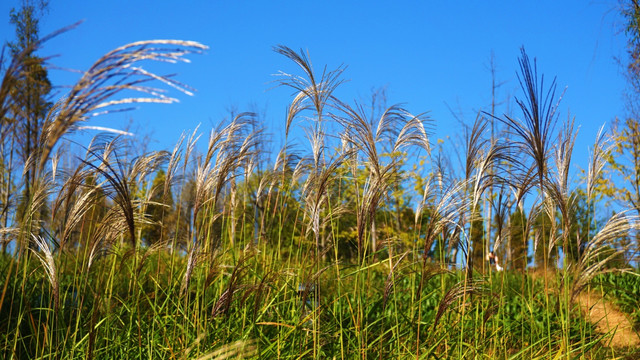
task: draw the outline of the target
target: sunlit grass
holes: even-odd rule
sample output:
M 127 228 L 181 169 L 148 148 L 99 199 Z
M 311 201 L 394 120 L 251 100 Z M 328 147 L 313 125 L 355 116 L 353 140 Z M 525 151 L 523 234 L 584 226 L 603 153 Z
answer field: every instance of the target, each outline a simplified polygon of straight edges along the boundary
M 169 102 L 173 100 L 140 83 L 154 80 L 187 91 L 185 87 L 168 78 L 131 70 L 134 63 L 145 60 L 174 61 L 206 47 L 192 42 L 154 41 L 130 44 L 102 57 L 47 117 L 42 152 L 35 153 L 24 166 L 38 174 L 29 195 L 8 206 L 1 239 L 9 245 L 0 260 L 0 355 L 4 358 L 224 358 L 228 357 L 350 359 L 439 358 L 596 358 L 638 355 L 638 348 L 609 348 L 607 339 L 581 311 L 575 299 L 581 292 L 599 288 L 637 317 L 627 294 L 637 294 L 636 284 L 625 276 L 607 274 L 629 267 L 626 257 L 633 242 L 620 241 L 638 227 L 637 218 L 622 212 L 596 223 L 590 179 L 597 177 L 606 140 L 599 136 L 587 185 L 587 232 L 575 232 L 577 197 L 567 182 L 575 132 L 571 121 L 564 124 L 557 142 L 553 142 L 555 120 L 554 85 L 545 90 L 523 50 L 521 60 L 523 101 L 517 101 L 525 121 L 509 116 L 500 119 L 507 129 L 501 138 L 486 138 L 485 130 L 490 119 L 481 114 L 466 134 L 461 173 L 440 163 L 429 140 L 429 119 L 424 115 L 413 115 L 399 105 L 385 106 L 374 116 L 363 105 L 349 105 L 335 98 L 333 91 L 342 84 L 341 69 L 316 73 L 306 55 L 281 46 L 275 50 L 299 66 L 304 75 L 283 74 L 280 84 L 296 91 L 286 117 L 286 141 L 294 119 L 303 121 L 311 153 L 296 152 L 287 143 L 272 164 L 260 146 L 269 139 L 253 113 L 240 113 L 202 137 L 198 131 L 182 136 L 173 150 L 140 154 L 123 137 L 97 136 L 74 163 L 58 165 L 63 154 L 52 152 L 64 136 L 96 110 L 134 102 Z M 516 230 L 535 246 L 536 268 L 518 269 L 512 258 Z M 494 206 L 500 213 L 494 232 L 485 235 L 480 206 Z M 506 271 L 498 271 L 485 262 L 486 242 L 504 255 Z M 422 175 L 409 167 L 410 154 L 420 153 L 434 165 Z M 519 229 L 511 229 L 508 215 L 526 203 L 530 208 Z M 154 97 L 112 99 L 122 91 L 137 91 Z M 631 290 L 603 286 L 622 279 Z M 342 130 L 339 135 L 328 132 L 334 126 Z M 10 183 L 3 191 L 15 190 Z

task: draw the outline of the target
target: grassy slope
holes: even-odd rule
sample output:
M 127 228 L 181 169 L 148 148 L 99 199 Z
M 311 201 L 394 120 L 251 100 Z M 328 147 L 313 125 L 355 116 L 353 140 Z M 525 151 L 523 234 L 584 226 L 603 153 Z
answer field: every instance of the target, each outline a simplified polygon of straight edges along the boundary
M 93 272 L 86 274 L 75 273 L 76 260 L 71 253 L 56 257 L 61 281 L 59 310 L 53 310 L 51 289 L 36 261 L 13 264 L 13 259 L 5 258 L 2 264 L 5 295 L 0 314 L 1 327 L 8 330 L 0 336 L 0 350 L 4 357 L 30 358 L 55 354 L 64 358 L 167 358 L 196 357 L 240 340 L 246 341 L 256 356 L 262 358 L 295 358 L 308 355 L 320 358 L 451 358 L 481 355 L 491 358 L 547 358 L 560 353 L 582 354 L 589 358 L 637 353 L 637 349 L 606 349 L 595 343 L 599 338 L 595 328 L 584 320 L 579 309 L 572 309 L 569 322 L 559 306 L 547 318 L 543 283 L 515 273 L 503 272 L 477 278 L 469 292 L 462 287 L 463 273 L 444 271 L 432 263 L 422 268 L 422 262 L 407 258 L 396 268 L 390 282 L 388 258 L 366 267 L 328 262 L 317 277 L 317 292 L 298 293 L 298 285 L 314 277 L 308 264 L 275 260 L 269 255 L 250 249 L 243 254 L 220 253 L 215 265 L 202 264 L 197 267 L 190 288 L 184 294 L 180 289 L 186 263 L 184 257 L 170 258 L 168 254 L 158 252 L 148 257 L 123 250 L 100 259 Z M 417 292 L 423 271 L 427 278 L 421 292 Z

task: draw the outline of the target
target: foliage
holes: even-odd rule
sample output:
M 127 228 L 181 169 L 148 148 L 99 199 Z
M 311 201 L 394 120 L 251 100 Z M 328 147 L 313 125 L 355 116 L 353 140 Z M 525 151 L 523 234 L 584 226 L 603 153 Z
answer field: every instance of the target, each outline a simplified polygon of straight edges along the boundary
M 472 218 L 470 224 L 470 235 L 472 249 L 471 252 L 471 261 L 478 271 L 483 271 L 484 265 L 483 267 L 485 256 L 484 257 L 485 248 L 484 243 L 486 239 L 484 226 L 484 222 L 481 215 L 481 210 L 478 204 L 471 214 Z
M 557 235 L 551 231 L 553 231 L 551 220 L 546 212 L 538 212 L 533 222 L 532 230 L 534 238 L 534 245 L 535 249 L 534 256 L 535 265 L 539 268 L 554 267 L 556 266 L 557 253 L 557 249 L 551 246 L 551 238 Z
M 173 195 L 170 187 L 167 187 L 167 192 L 165 193 L 166 173 L 162 169 L 157 172 L 155 177 L 152 182 L 151 187 L 148 191 L 150 192 L 148 204 L 146 210 L 150 224 L 144 227 L 142 230 L 141 238 L 149 245 L 153 245 L 155 243 L 162 242 L 167 238 L 172 238 L 171 232 L 175 230 L 177 215 L 174 208 L 173 199 Z
M 528 244 L 525 227 L 526 225 L 526 219 L 524 214 L 520 208 L 517 206 L 515 212 L 511 215 L 510 230 L 510 234 L 512 253 L 512 267 L 522 272 L 526 269 L 529 262 L 528 252 Z
M 16 41 L 8 44 L 13 59 L 20 59 L 20 71 L 15 74 L 8 95 L 12 100 L 2 120 L 3 141 L 15 144 L 18 151 L 5 153 L 6 147 L 0 152 L 2 167 L 3 174 L 6 179 L 3 190 L 5 203 L 11 203 L 11 192 L 20 192 L 15 219 L 11 219 L 8 213 L 4 213 L 4 223 L 7 224 L 12 220 L 19 222 L 30 228 L 31 224 L 36 228 L 47 219 L 48 210 L 45 205 L 37 211 L 27 215 L 26 210 L 34 199 L 34 189 L 37 185 L 38 175 L 30 159 L 40 146 L 43 138 L 42 130 L 46 116 L 53 104 L 48 99 L 52 86 L 48 78 L 48 74 L 44 59 L 36 55 L 39 39 L 39 17 L 46 7 L 46 3 L 41 3 L 38 7 L 27 0 L 19 10 L 12 9 L 10 15 L 10 23 L 15 26 Z

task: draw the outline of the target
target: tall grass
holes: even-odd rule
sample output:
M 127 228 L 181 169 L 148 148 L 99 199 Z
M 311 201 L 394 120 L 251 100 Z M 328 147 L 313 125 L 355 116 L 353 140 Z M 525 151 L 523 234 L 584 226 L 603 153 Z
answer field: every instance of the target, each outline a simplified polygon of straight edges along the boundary
M 442 164 L 446 153 L 432 149 L 427 115 L 414 115 L 399 105 L 388 106 L 377 116 L 371 116 L 364 105 L 343 103 L 333 92 L 343 84 L 342 68 L 317 74 L 306 54 L 279 45 L 275 50 L 300 68 L 302 75 L 281 73 L 279 84 L 295 91 L 285 118 L 285 144 L 272 166 L 256 166 L 270 156 L 260 152 L 265 136 L 253 113 L 242 113 L 212 129 L 204 145 L 198 129 L 177 139 L 174 150 L 137 154 L 119 137 L 99 135 L 75 161 L 59 161 L 65 156 L 57 151 L 68 134 L 96 113 L 118 110 L 134 102 L 174 102 L 150 81 L 189 93 L 188 88 L 169 77 L 148 73 L 136 64 L 141 61 L 183 61 L 185 55 L 207 49 L 195 42 L 160 40 L 129 44 L 105 55 L 93 65 L 48 116 L 41 149 L 22 167 L 37 171 L 37 181 L 22 213 L 15 204 L 4 204 L 11 219 L 0 231 L 4 242 L 11 244 L 0 259 L 0 347 L 2 358 L 227 358 L 236 356 L 262 358 L 591 358 L 638 354 L 638 349 L 608 349 L 593 324 L 586 320 L 574 301 L 600 274 L 617 269 L 606 267 L 627 250 L 618 240 L 638 227 L 638 219 L 620 211 L 592 233 L 574 234 L 573 208 L 577 205 L 568 178 L 576 131 L 569 120 L 555 133 L 557 105 L 553 100 L 555 86 L 546 92 L 524 50 L 520 62 L 524 101 L 518 101 L 523 117 L 500 116 L 508 131 L 502 139 L 486 139 L 487 120 L 481 115 L 468 131 L 463 175 Z M 518 272 L 503 261 L 504 273 L 472 262 L 470 237 L 482 203 L 493 204 L 498 220 L 495 233 L 483 237 L 497 249 L 510 243 L 509 214 L 531 204 L 522 232 L 545 234 L 543 272 Z M 606 144 L 598 137 L 586 186 L 590 216 L 595 216 L 592 180 L 602 168 Z M 297 151 L 288 144 L 298 118 L 306 131 L 310 154 Z M 9 87 L 19 58 L 4 72 L 1 115 L 12 111 Z M 419 176 L 407 164 L 414 154 L 425 154 L 428 172 Z M 565 255 L 561 264 L 549 265 L 550 254 L 561 248 L 564 255 L 573 246 L 579 249 L 576 260 Z M 547 213 L 551 224 L 537 226 L 535 213 Z M 143 235 L 153 226 L 162 226 L 159 237 Z M 159 185 L 151 178 L 161 169 L 167 171 Z M 131 90 L 143 95 L 129 98 Z

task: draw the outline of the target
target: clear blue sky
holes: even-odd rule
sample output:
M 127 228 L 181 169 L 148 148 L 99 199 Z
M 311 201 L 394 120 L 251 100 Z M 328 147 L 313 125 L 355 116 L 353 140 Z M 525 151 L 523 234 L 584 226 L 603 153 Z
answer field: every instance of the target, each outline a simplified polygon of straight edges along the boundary
M 211 47 L 205 54 L 191 56 L 192 63 L 175 66 L 169 71 L 178 73 L 178 79 L 199 90 L 193 98 L 173 92 L 182 102 L 172 105 L 143 105 L 137 111 L 91 120 L 94 125 L 120 127 L 131 118 L 145 132 L 152 132 L 156 148 L 171 148 L 183 130 L 193 129 L 201 122 L 204 130 L 226 116 L 230 107 L 241 111 L 258 109 L 265 112 L 265 122 L 277 148 L 291 91 L 283 88 L 270 89 L 277 70 L 296 71 L 290 62 L 271 50 L 277 44 L 307 49 L 315 67 L 348 65 L 344 77 L 349 80 L 337 94 L 345 101 L 366 99 L 373 87 L 387 86 L 389 103 L 402 102 L 413 113 L 429 111 L 436 127 L 434 139 L 457 134 L 461 129 L 448 108 L 459 111 L 468 122 L 473 121 L 477 110 L 486 109 L 490 101 L 491 78 L 488 69 L 490 54 L 494 52 L 498 79 L 505 82 L 498 95 L 502 99 L 509 95 L 521 96 L 515 73 L 520 47 L 524 46 L 530 56 L 537 58 L 539 71 L 549 79 L 556 75 L 560 91 L 567 86 L 560 119 L 572 114 L 580 128 L 574 162 L 586 168 L 586 155 L 599 127 L 625 113 L 622 95 L 625 85 L 622 70 L 614 58 L 626 56 L 623 23 L 616 1 L 398 1 L 140 1 L 131 0 L 89 1 L 50 0 L 49 11 L 41 22 L 41 33 L 45 34 L 84 19 L 78 28 L 46 43 L 40 55 L 60 55 L 51 62 L 61 67 L 84 70 L 104 53 L 123 44 L 139 40 L 163 38 L 195 40 Z M 14 29 L 9 23 L 9 10 L 21 3 L 16 0 L 0 1 L 0 40 L 13 39 Z M 55 71 L 50 76 L 55 85 L 71 85 L 78 75 Z

